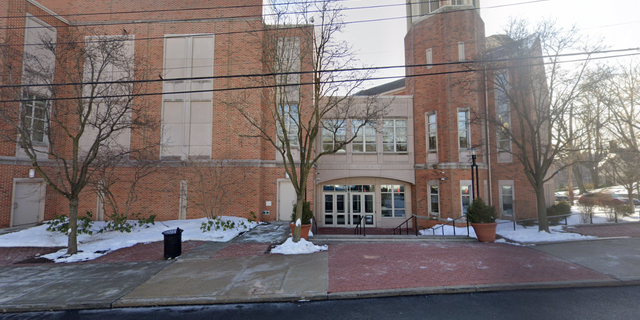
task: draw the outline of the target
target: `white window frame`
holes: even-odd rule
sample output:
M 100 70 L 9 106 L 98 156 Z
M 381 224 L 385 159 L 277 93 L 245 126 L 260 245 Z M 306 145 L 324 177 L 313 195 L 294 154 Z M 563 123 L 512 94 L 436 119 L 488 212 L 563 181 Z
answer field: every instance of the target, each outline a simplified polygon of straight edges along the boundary
M 278 111 L 279 115 L 281 119 L 284 124 L 284 132 L 281 126 L 282 125 L 278 124 L 278 144 L 282 146 L 282 138 L 285 131 L 286 131 L 288 138 L 290 146 L 294 148 L 298 148 L 299 112 L 299 105 L 287 105 L 279 106 Z
M 460 186 L 459 188 L 460 192 L 460 196 L 459 200 L 461 205 L 461 214 L 464 215 L 466 214 L 464 204 L 464 200 L 463 202 L 464 197 L 468 197 L 469 199 L 469 204 L 470 206 L 473 200 L 472 197 L 472 190 L 473 186 L 471 180 L 460 180 Z M 468 194 L 465 195 L 463 192 L 463 188 L 466 188 L 464 187 L 468 188 Z
M 499 155 L 498 158 L 498 162 L 511 162 L 511 158 L 510 154 L 512 150 L 512 143 L 508 133 L 503 133 L 503 131 L 511 128 L 511 113 L 508 95 L 504 90 L 508 90 L 508 73 L 505 71 L 495 75 L 495 105 L 496 119 L 498 124 L 496 127 L 496 142 Z
M 499 180 L 499 189 L 500 213 L 504 216 L 513 216 L 515 211 L 515 201 L 514 203 L 515 195 L 515 188 L 513 180 Z M 509 196 L 511 199 L 511 212 L 505 212 L 504 208 L 505 206 L 505 197 Z M 511 187 L 511 194 L 507 195 L 503 192 L 504 187 Z
M 351 131 L 354 138 L 351 144 L 353 153 L 372 153 L 377 151 L 377 137 L 376 122 L 369 122 L 361 127 L 363 121 L 355 119 L 351 121 Z M 362 150 L 356 150 L 356 146 Z M 360 126 L 360 130 L 356 133 L 356 132 Z
M 429 181 L 427 185 L 429 197 L 428 202 L 428 206 L 429 214 L 433 216 L 440 216 L 440 209 L 441 205 L 440 198 L 440 191 L 439 184 L 437 180 L 433 180 L 435 181 Z M 437 204 L 437 209 L 436 207 L 434 211 L 434 200 L 433 202 L 434 196 Z M 435 188 L 436 192 L 434 194 L 432 188 Z
M 345 141 L 346 141 L 346 121 L 337 119 L 330 119 L 328 120 L 323 120 L 322 137 L 322 151 L 331 151 L 336 149 L 337 145 Z M 346 145 L 341 146 L 335 153 L 346 153 Z
M 407 214 L 407 197 L 408 191 L 406 185 L 380 185 L 381 193 L 381 216 L 383 219 L 396 218 L 405 218 Z M 402 208 L 396 207 L 395 200 L 395 195 L 402 195 L 403 197 L 404 207 Z M 391 206 L 387 207 L 383 201 L 384 195 L 388 195 L 391 194 Z M 390 211 L 391 215 L 389 216 L 384 216 L 384 211 Z M 387 190 L 391 189 L 391 191 L 384 191 Z
M 399 118 L 395 119 L 383 119 L 383 152 L 390 153 L 404 153 L 408 152 L 408 122 L 407 118 Z M 397 132 L 404 128 L 405 132 L 404 136 L 403 136 Z M 387 150 L 387 146 L 393 145 L 392 150 Z M 398 123 L 403 121 L 405 126 L 398 125 Z M 404 142 L 400 139 L 398 139 L 402 137 L 404 138 Z M 392 141 L 386 140 L 390 137 Z M 404 150 L 402 150 L 402 145 L 404 145 Z M 393 126 L 389 126 L 390 123 Z
M 429 69 L 433 68 L 433 52 L 432 48 L 430 48 L 426 50 L 426 68 Z
M 32 144 L 37 145 L 48 145 L 48 140 L 47 129 L 49 125 L 48 122 L 48 114 L 50 105 L 50 101 L 35 94 L 25 92 L 22 101 L 22 106 L 24 114 L 22 118 L 23 124 L 29 133 L 29 138 Z M 38 130 L 34 128 L 37 121 L 42 122 L 42 129 Z M 36 117 L 36 109 L 42 109 L 42 118 Z M 35 132 L 42 132 L 42 139 L 35 139 Z M 31 107 L 31 113 L 27 112 L 27 107 Z
M 470 120 L 470 113 L 469 109 L 460 108 L 457 112 L 457 118 L 456 116 L 458 131 L 458 146 L 460 150 L 467 150 L 471 147 L 471 143 Z M 461 135 L 462 131 L 466 133 L 467 140 L 465 146 L 462 145 L 461 140 Z M 460 115 L 462 113 L 466 114 L 465 115 L 464 125 L 463 123 L 464 128 L 461 128 L 461 124 Z
M 433 111 L 435 112 L 430 112 L 426 114 L 426 139 L 427 153 L 438 153 L 438 145 L 437 122 L 437 112 Z M 432 146 L 431 140 L 432 136 L 435 140 Z M 433 123 L 432 120 L 432 116 L 433 118 Z
M 182 113 L 183 121 L 181 130 L 182 132 L 182 141 L 171 141 L 172 147 L 182 146 L 181 154 L 175 154 L 170 151 L 166 151 L 162 147 L 161 157 L 179 157 L 183 159 L 190 157 L 199 157 L 210 158 L 213 142 L 212 134 L 213 116 L 213 91 L 207 92 L 190 93 L 191 90 L 195 91 L 206 90 L 205 87 L 213 88 L 213 78 L 209 79 L 204 79 L 192 80 L 192 72 L 195 67 L 194 63 L 193 41 L 197 38 L 211 38 L 213 54 L 210 59 L 211 77 L 215 75 L 214 67 L 215 49 L 215 35 L 210 33 L 205 33 L 201 34 L 168 34 L 164 36 L 163 51 L 163 71 L 165 75 L 163 83 L 162 108 L 162 115 L 163 127 L 165 120 L 165 102 L 183 102 Z M 211 116 L 208 127 L 209 131 L 202 134 L 208 134 L 209 152 L 205 154 L 197 154 L 193 152 L 193 149 L 204 145 L 194 145 L 191 135 L 192 130 L 191 111 L 195 107 L 191 102 L 207 102 Z M 166 74 L 168 69 L 167 62 L 167 40 L 173 38 L 182 38 L 186 39 L 186 52 L 185 75 L 176 79 L 183 78 L 187 80 L 174 80 Z M 182 84 L 183 88 L 180 90 L 175 89 L 177 84 Z M 164 138 L 165 133 L 163 133 L 162 143 L 170 143 Z M 171 93 L 173 92 L 185 92 L 183 93 Z
M 465 50 L 465 43 L 463 42 L 458 42 L 458 61 L 461 62 L 462 62 L 466 61 Z

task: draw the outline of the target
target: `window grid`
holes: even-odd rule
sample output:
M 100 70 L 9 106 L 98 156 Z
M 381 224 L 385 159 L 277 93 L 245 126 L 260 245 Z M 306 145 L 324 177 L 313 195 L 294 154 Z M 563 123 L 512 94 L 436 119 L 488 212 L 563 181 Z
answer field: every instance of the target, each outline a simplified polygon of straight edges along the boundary
M 281 114 L 281 118 L 284 123 L 284 131 L 280 125 L 278 129 L 279 140 L 283 139 L 286 131 L 287 136 L 290 146 L 297 147 L 298 145 L 298 129 L 299 111 L 297 105 L 284 105 L 279 108 L 279 113 Z
M 430 212 L 433 213 L 439 213 L 439 186 L 437 185 L 429 185 L 430 199 Z
M 407 152 L 407 119 L 395 119 L 391 120 L 383 120 L 383 151 L 388 152 Z
M 367 123 L 366 125 L 362 126 L 362 120 L 352 120 L 352 133 L 355 137 L 352 143 L 352 149 L 354 153 L 369 152 L 376 152 L 376 124 L 371 122 Z
M 513 214 L 513 186 L 509 185 L 505 185 L 501 186 L 501 197 L 502 213 L 510 215 Z
M 496 76 L 496 91 L 495 95 L 496 105 L 496 114 L 498 122 L 498 133 L 497 135 L 499 151 L 511 152 L 511 143 L 509 135 L 510 125 L 510 111 L 507 93 L 506 90 L 508 90 L 507 83 L 507 73 L 501 73 Z
M 405 217 L 405 185 L 381 185 L 381 210 L 383 218 L 391 218 L 393 217 L 398 218 Z
M 434 113 L 427 115 L 427 130 L 428 148 L 428 152 L 437 152 L 437 117 L 435 113 Z
M 25 94 L 24 101 L 23 100 L 24 115 L 23 124 L 28 131 L 30 140 L 34 143 L 44 143 L 45 137 L 46 121 L 47 101 L 32 94 Z
M 341 120 L 324 120 L 323 123 L 323 128 L 322 139 L 323 151 L 331 151 L 335 150 L 338 145 L 346 141 L 346 130 L 345 121 Z M 338 153 L 342 153 L 346 152 L 344 144 L 337 151 Z
M 458 126 L 459 148 L 462 149 L 470 149 L 470 135 L 469 114 L 469 110 L 458 110 Z

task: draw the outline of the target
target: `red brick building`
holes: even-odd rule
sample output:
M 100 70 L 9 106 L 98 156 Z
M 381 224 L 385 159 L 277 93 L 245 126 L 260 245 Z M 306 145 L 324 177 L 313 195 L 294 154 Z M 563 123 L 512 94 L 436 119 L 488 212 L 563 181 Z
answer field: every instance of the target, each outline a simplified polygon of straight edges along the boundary
M 207 212 L 202 206 L 208 196 L 201 185 L 215 164 L 225 159 L 225 180 L 239 181 L 228 194 L 240 194 L 224 209 L 224 214 L 248 217 L 252 210 L 260 220 L 288 220 L 295 194 L 274 148 L 264 140 L 246 137 L 247 124 L 238 112 L 225 103 L 233 94 L 224 90 L 254 86 L 250 79 L 241 75 L 263 74 L 266 69 L 262 44 L 264 25 L 262 0 L 168 1 L 6 0 L 1 3 L 0 38 L 19 50 L 30 51 L 30 45 L 43 31 L 51 38 L 61 38 L 71 28 L 81 26 L 93 35 L 126 35 L 133 45 L 129 51 L 138 66 L 144 63 L 159 81 L 148 84 L 144 111 L 158 126 L 142 139 L 133 131 L 119 138 L 124 145 L 133 147 L 153 144 L 152 157 L 159 160 L 154 171 L 141 181 L 137 189 L 141 192 L 129 211 L 156 215 L 159 220 L 186 219 L 206 216 Z M 471 198 L 471 149 L 476 148 L 479 177 L 479 195 L 498 207 L 502 216 L 534 217 L 536 207 L 535 196 L 519 165 L 506 153 L 491 148 L 497 144 L 496 129 L 485 123 L 473 121 L 473 114 L 496 112 L 495 91 L 485 82 L 485 72 L 466 72 L 463 62 L 484 55 L 488 46 L 477 0 L 407 1 L 408 31 L 405 37 L 406 78 L 369 91 L 389 103 L 389 112 L 376 128 L 365 129 L 362 136 L 341 152 L 323 157 L 308 184 L 306 196 L 314 205 L 314 212 L 321 227 L 352 227 L 364 216 L 370 227 L 395 227 L 413 214 L 434 220 L 460 217 Z M 2 141 L 0 147 L 0 227 L 40 222 L 68 212 L 68 200 L 48 188 L 41 178 L 31 173 L 31 162 L 14 142 Z M 106 219 L 109 211 L 94 189 L 87 187 L 81 196 L 80 213 L 91 211 L 96 219 Z M 268 110 L 263 89 L 243 90 L 242 101 L 259 111 Z M 210 164 L 205 174 L 188 159 L 200 159 Z M 117 199 L 126 199 L 129 188 L 126 184 L 114 192 Z M 116 170 L 119 176 L 134 176 L 135 168 L 121 167 Z M 330 137 L 320 135 L 317 142 L 318 149 L 331 142 Z M 356 120 L 349 120 L 343 131 L 348 135 Z M 4 71 L 2 84 L 13 83 Z M 23 61 L 15 61 L 18 70 L 23 68 Z M 266 124 L 266 128 L 275 132 L 275 126 Z M 476 83 L 472 89 L 462 83 Z M 52 147 L 43 141 L 41 148 Z

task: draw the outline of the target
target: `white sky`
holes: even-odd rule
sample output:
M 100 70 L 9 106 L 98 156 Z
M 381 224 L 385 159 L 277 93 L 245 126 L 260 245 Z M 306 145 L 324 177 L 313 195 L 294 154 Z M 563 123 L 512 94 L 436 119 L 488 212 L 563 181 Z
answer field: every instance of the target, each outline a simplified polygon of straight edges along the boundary
M 481 14 L 485 23 L 486 36 L 499 33 L 511 17 L 525 18 L 533 22 L 546 18 L 556 19 L 559 25 L 568 28 L 575 24 L 585 35 L 604 38 L 605 44 L 612 49 L 640 48 L 640 0 L 613 0 L 609 1 L 581 0 L 481 0 Z M 358 56 L 366 65 L 374 67 L 404 65 L 404 36 L 406 32 L 406 17 L 405 0 L 349 0 L 342 3 L 348 8 L 396 4 L 396 6 L 372 9 L 345 10 L 346 21 L 357 21 L 386 18 L 398 18 L 391 20 L 372 22 L 352 23 L 344 29 L 344 36 L 352 45 Z M 404 68 L 378 71 L 374 77 L 395 76 L 404 76 Z M 394 79 L 376 81 L 380 84 L 394 80 Z

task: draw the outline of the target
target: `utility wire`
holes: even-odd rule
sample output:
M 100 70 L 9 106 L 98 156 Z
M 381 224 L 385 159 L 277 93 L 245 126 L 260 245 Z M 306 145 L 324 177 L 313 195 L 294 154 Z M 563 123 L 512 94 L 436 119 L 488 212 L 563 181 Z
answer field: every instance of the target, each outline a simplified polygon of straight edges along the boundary
M 180 19 L 156 19 L 128 21 L 109 21 L 82 23 L 71 24 L 72 27 L 85 26 L 124 25 L 137 24 L 164 23 L 189 22 L 200 22 L 235 19 L 252 19 L 267 17 L 274 15 L 279 16 L 280 14 L 262 14 L 258 15 L 232 16 L 227 17 Z M 498 5 L 481 8 L 472 8 L 460 9 L 452 11 L 442 11 L 425 14 L 416 15 L 375 19 L 345 22 L 338 23 L 338 24 L 347 25 L 351 24 L 384 21 L 388 21 L 408 18 L 446 14 L 463 11 L 473 11 L 514 6 L 523 5 L 540 2 L 546 2 L 552 0 L 534 0 L 509 4 Z M 341 11 L 380 8 L 398 6 L 406 6 L 406 4 L 395 4 L 391 5 L 385 5 L 345 8 L 330 10 L 328 11 Z M 0 29 L 11 30 L 38 29 L 47 28 L 43 26 L 31 27 L 5 27 Z M 290 15 L 314 13 L 320 13 L 324 10 L 311 10 L 304 12 L 296 12 L 284 13 L 281 15 Z M 241 6 L 237 6 L 239 9 Z
M 313 82 L 303 82 L 294 84 L 290 83 L 278 85 L 262 85 L 243 87 L 234 87 L 214 89 L 164 92 L 141 93 L 121 95 L 114 95 L 91 97 L 68 97 L 43 99 L 49 101 L 58 101 L 84 99 L 88 99 L 92 98 L 96 99 L 119 98 L 135 96 L 139 97 L 146 96 L 154 96 L 168 94 L 184 94 L 203 93 L 261 89 L 276 88 L 294 86 L 304 86 L 318 84 Z M 321 81 L 319 84 L 327 84 L 353 82 L 376 80 L 383 80 L 429 76 L 443 75 L 464 73 L 488 71 L 501 70 L 506 68 L 502 66 L 488 68 L 470 69 L 432 73 L 425 73 L 401 76 L 395 76 L 375 77 L 367 79 L 345 79 L 333 81 Z M 610 57 L 590 57 L 582 59 L 577 59 L 560 63 L 576 62 L 612 58 Z M 544 62 L 525 65 L 519 65 L 519 67 L 528 66 L 530 67 L 551 64 L 554 62 Z M 12 100 L 0 100 L 0 103 L 22 102 L 26 100 L 22 99 L 14 99 Z M 632 53 L 634 54 L 617 55 L 611 57 L 624 57 L 640 55 L 640 53 Z M 95 84 L 104 84 L 102 81 Z M 418 66 L 427 66 L 427 64 L 423 64 Z M 159 81 L 172 81 L 167 79 Z M 75 85 L 81 85 L 85 83 L 78 83 Z M 149 80 L 140 80 L 143 81 L 151 81 Z M 125 83 L 123 82 L 115 82 L 118 83 Z
M 603 57 L 603 59 L 618 57 L 632 56 L 640 54 L 640 48 L 628 48 L 626 49 L 616 49 L 587 52 L 579 52 L 556 55 L 548 55 L 508 58 L 485 60 L 423 64 L 403 65 L 372 67 L 365 67 L 338 69 L 330 69 L 319 71 L 306 71 L 248 74 L 230 75 L 201 77 L 165 78 L 141 80 L 109 81 L 82 82 L 64 83 L 40 84 L 0 85 L 0 89 L 26 87 L 44 87 L 67 86 L 84 85 L 107 84 L 151 83 L 156 82 L 193 81 L 208 80 L 213 80 L 241 78 L 251 78 L 296 75 L 302 75 L 318 73 L 335 73 L 346 72 L 369 71 L 392 69 L 434 66 L 448 66 L 463 65 L 496 63 L 515 62 L 525 60 L 572 57 L 577 56 L 616 53 L 634 51 L 638 51 L 639 53 Z M 564 63 L 580 61 L 585 61 L 596 57 L 591 57 L 578 60 L 560 61 L 560 63 Z

